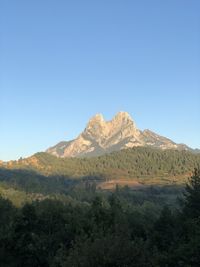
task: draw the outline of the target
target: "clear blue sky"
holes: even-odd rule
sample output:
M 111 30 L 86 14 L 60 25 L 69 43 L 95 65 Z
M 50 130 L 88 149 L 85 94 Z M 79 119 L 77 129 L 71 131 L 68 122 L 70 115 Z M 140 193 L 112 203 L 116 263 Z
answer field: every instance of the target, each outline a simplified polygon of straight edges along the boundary
M 97 113 L 103 113 L 106 119 L 110 119 L 118 111 L 123 110 L 129 112 L 140 129 L 148 128 L 179 143 L 183 142 L 191 146 L 200 148 L 200 0 L 170 0 L 166 1 L 156 0 L 93 0 L 89 1 L 39 0 L 9 0 L 2 0 L 0 4 L 0 159 L 5 160 L 28 156 L 38 151 L 42 151 L 60 141 L 75 138 L 84 128 L 86 123 L 91 116 Z

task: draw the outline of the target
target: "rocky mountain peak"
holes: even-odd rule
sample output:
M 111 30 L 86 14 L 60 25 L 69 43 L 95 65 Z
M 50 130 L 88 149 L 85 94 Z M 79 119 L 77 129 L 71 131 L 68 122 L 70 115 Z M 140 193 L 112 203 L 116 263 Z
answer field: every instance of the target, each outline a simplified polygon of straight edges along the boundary
M 134 133 L 132 132 L 137 131 L 137 130 L 136 126 L 131 117 L 127 112 L 123 112 L 121 111 L 114 116 L 112 120 L 106 122 L 101 114 L 97 114 L 89 120 L 89 122 L 82 135 L 89 137 L 89 138 L 94 140 L 94 139 L 100 144 L 98 145 L 104 146 L 104 142 L 108 143 L 106 142 L 111 139 L 114 135 L 117 142 L 118 140 L 119 142 L 119 133 L 121 138 L 128 135 L 133 135 Z
M 115 127 L 119 128 L 122 127 L 120 128 L 128 127 L 132 130 L 136 130 L 137 128 L 135 123 L 132 118 L 129 114 L 129 113 L 121 111 L 117 113 L 111 121 L 112 126 L 115 128 Z
M 165 149 L 176 149 L 185 150 L 186 146 L 181 145 L 181 146 L 175 143 L 169 139 L 159 135 L 149 130 L 142 131 L 137 128 L 135 123 L 131 117 L 127 112 L 120 111 L 109 121 L 105 121 L 102 114 L 97 114 L 90 119 L 84 131 L 75 139 L 71 141 L 66 142 L 62 142 L 53 147 L 50 148 L 46 151 L 49 153 L 55 155 L 59 157 L 72 157 L 91 156 L 95 156 L 110 152 L 119 150 L 129 148 L 140 146 L 148 146 L 156 148 Z
M 133 121 L 129 113 L 127 112 L 121 111 L 119 112 L 114 116 L 113 120 L 117 120 L 128 121 Z
M 105 122 L 102 114 L 96 114 L 95 116 L 90 119 L 84 131 L 81 135 L 84 139 L 86 135 L 92 139 L 98 139 L 102 136 L 104 135 L 106 124 L 106 122 Z
M 88 125 L 92 123 L 100 123 L 104 122 L 104 119 L 102 114 L 99 113 L 97 114 L 90 119 Z

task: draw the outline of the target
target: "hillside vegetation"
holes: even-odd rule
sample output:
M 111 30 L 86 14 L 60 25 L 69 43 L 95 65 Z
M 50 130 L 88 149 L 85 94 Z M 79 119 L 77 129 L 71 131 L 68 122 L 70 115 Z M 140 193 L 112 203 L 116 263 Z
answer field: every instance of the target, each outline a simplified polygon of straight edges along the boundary
M 187 151 L 165 150 L 137 147 L 139 148 L 128 149 L 117 152 L 115 152 L 98 157 L 90 158 L 66 158 L 64 159 L 53 156 L 46 153 L 38 153 L 29 158 L 10 162 L 7 164 L 7 168 L 12 169 L 25 169 L 37 171 L 41 174 L 48 176 L 56 175 L 69 177 L 72 178 L 79 178 L 85 176 L 97 176 L 106 179 L 131 178 L 136 178 L 140 179 L 144 178 L 143 183 L 147 178 L 174 177 L 183 177 L 184 175 L 188 176 L 200 163 L 200 154 L 195 154 Z
M 94 158 L 69 158 L 61 159 L 45 153 L 38 153 L 31 157 L 10 162 L 0 168 L 0 195 L 9 199 L 18 206 L 26 202 L 30 202 L 36 199 L 54 198 L 68 201 L 70 197 L 78 201 L 87 201 L 91 199 L 97 191 L 100 195 L 102 191 L 109 190 L 115 191 L 116 187 L 121 188 L 126 197 L 142 200 L 146 199 L 150 200 L 155 199 L 160 202 L 176 202 L 176 197 L 181 193 L 183 186 L 195 167 L 200 166 L 200 154 L 194 154 L 184 151 L 167 150 L 165 151 L 147 148 L 134 148 Z M 136 191 L 130 193 L 130 189 Z
M 178 210 L 167 206 L 161 207 L 159 201 L 137 203 L 127 198 L 128 192 L 121 193 L 117 190 L 106 198 L 95 193 L 90 201 L 77 202 L 73 200 L 69 203 L 53 199 L 46 199 L 27 204 L 20 208 L 14 207 L 11 202 L 0 197 L 0 262 L 1 267 L 65 267 L 69 266 L 78 267 L 114 267 L 119 266 L 134 267 L 158 267 L 162 266 L 181 267 L 199 267 L 200 257 L 199 251 L 200 237 L 200 171 L 196 169 L 185 188 L 185 195 L 182 199 L 182 205 Z

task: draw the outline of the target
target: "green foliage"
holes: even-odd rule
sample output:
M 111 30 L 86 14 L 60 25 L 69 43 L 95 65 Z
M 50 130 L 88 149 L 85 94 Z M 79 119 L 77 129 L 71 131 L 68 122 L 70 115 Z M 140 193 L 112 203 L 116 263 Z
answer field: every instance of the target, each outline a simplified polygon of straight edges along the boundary
M 192 171 L 200 162 L 200 155 L 191 153 L 186 151 L 182 151 L 168 150 L 164 151 L 148 148 L 135 148 L 120 151 L 94 158 L 70 158 L 60 159 L 46 153 L 38 153 L 28 159 L 23 159 L 9 163 L 0 169 L 0 183 L 6 185 L 8 188 L 7 192 L 0 187 L 0 193 L 4 196 L 8 195 L 9 199 L 13 200 L 19 206 L 25 198 L 25 202 L 35 198 L 28 194 L 57 195 L 69 195 L 82 201 L 90 201 L 97 190 L 98 187 L 102 182 L 117 178 L 123 180 L 124 178 L 137 180 L 142 184 L 172 185 L 169 191 L 169 197 L 173 203 L 173 195 L 170 193 L 174 185 L 185 182 L 184 176 Z M 156 189 L 161 194 L 162 189 L 166 195 L 167 187 L 160 188 L 152 186 L 153 193 L 149 191 L 144 193 L 151 195 L 156 196 Z M 130 195 L 128 191 L 124 189 L 124 198 Z M 133 198 L 133 194 L 131 194 L 130 198 Z M 141 197 L 145 196 L 142 192 Z M 26 193 L 21 193 L 23 191 Z
M 167 206 L 163 208 L 160 204 L 156 189 L 151 188 L 146 193 L 146 197 L 150 194 L 151 198 L 145 198 L 145 194 L 136 199 L 133 193 L 128 187 L 121 189 L 117 187 L 114 193 L 101 194 L 87 185 L 85 189 L 90 195 L 87 199 L 84 193 L 80 202 L 73 198 L 69 201 L 61 201 L 57 199 L 45 199 L 26 204 L 20 208 L 15 208 L 10 201 L 0 198 L 0 266 L 5 267 L 71 267 L 114 267 L 118 266 L 135 267 L 172 267 L 198 267 L 200 260 L 200 226 L 199 205 L 200 193 L 199 186 L 200 174 L 199 170 L 195 170 L 186 187 L 186 193 L 184 197 L 183 206 L 178 209 Z
M 185 212 L 187 215 L 188 216 L 192 218 L 196 218 L 200 217 L 200 169 L 195 169 L 193 176 L 190 178 L 185 190 Z
M 33 156 L 36 162 L 36 163 L 26 160 L 14 162 L 12 163 L 11 168 L 18 168 L 33 170 L 38 172 L 43 175 L 73 177 L 73 178 L 88 177 L 93 177 L 105 179 L 127 177 L 141 178 L 156 177 L 167 177 L 175 175 L 182 175 L 192 171 L 196 167 L 200 164 L 200 154 L 195 154 L 187 151 L 167 150 L 151 149 L 153 148 L 135 147 L 137 148 L 128 149 L 117 152 L 115 152 L 98 157 L 90 158 L 58 158 L 47 153 L 38 153 Z

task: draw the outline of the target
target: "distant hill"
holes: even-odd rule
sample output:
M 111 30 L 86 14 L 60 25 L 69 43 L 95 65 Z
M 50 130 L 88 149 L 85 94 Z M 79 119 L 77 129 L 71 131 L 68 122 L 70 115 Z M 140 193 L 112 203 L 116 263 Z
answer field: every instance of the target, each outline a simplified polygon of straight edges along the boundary
M 76 139 L 69 141 L 63 141 L 54 146 L 49 148 L 46 152 L 55 156 L 63 158 L 70 157 L 89 157 L 103 155 L 103 154 L 124 149 L 136 147 L 147 147 L 158 148 L 164 150 L 169 149 L 182 150 L 186 150 L 191 151 L 193 150 L 184 144 L 177 144 L 171 140 L 165 137 L 159 135 L 147 129 L 147 130 L 142 131 L 137 128 L 135 123 L 127 112 L 120 112 L 110 121 L 105 121 L 102 115 L 98 114 L 91 118 L 87 125 L 85 129 Z
M 192 153 L 188 151 L 168 150 L 155 149 L 147 147 L 137 147 L 127 149 L 111 153 L 97 157 L 87 158 L 59 158 L 44 152 L 35 154 L 31 157 L 15 161 L 11 161 L 3 165 L 5 169 L 21 169 L 30 170 L 46 176 L 66 176 L 72 178 L 78 178 L 86 176 L 94 177 L 102 177 L 106 179 L 131 178 L 141 178 L 145 180 L 149 177 L 155 178 L 156 177 L 168 177 L 188 175 L 190 173 L 200 164 L 200 154 Z

